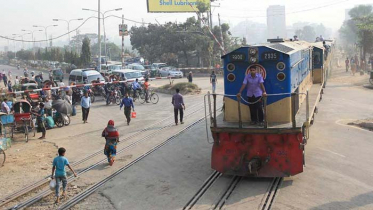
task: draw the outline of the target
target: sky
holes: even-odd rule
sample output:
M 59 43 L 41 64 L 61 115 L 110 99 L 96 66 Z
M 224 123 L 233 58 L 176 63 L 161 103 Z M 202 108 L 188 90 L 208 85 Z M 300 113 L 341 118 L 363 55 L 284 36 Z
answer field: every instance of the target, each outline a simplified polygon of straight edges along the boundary
M 345 10 L 351 8 L 359 4 L 373 4 L 373 0 L 261 0 L 257 1 L 249 0 L 217 0 L 213 5 L 213 22 L 217 23 L 217 15 L 220 14 L 222 21 L 229 23 L 233 26 L 242 21 L 248 20 L 261 23 L 266 23 L 266 10 L 269 5 L 284 5 L 286 9 L 286 23 L 289 27 L 294 23 L 299 22 L 322 23 L 327 27 L 337 31 L 345 19 Z M 82 8 L 97 10 L 98 6 L 98 0 L 0 0 L 0 35 L 5 36 L 12 36 L 12 34 L 26 34 L 21 30 L 39 30 L 31 26 L 36 25 L 40 25 L 44 26 L 58 24 L 58 27 L 48 27 L 48 36 L 56 37 L 67 32 L 67 23 L 60 21 L 56 22 L 52 19 L 71 19 L 82 18 L 86 19 L 92 16 L 97 16 L 97 12 L 83 11 Z M 140 22 L 156 23 L 157 20 L 161 24 L 169 21 L 178 22 L 184 21 L 187 17 L 196 16 L 192 13 L 147 13 L 146 0 L 101 0 L 101 12 L 118 8 L 122 8 L 121 11 L 108 12 L 106 15 L 116 15 Z M 121 38 L 118 33 L 118 25 L 122 20 L 115 18 L 107 18 L 105 21 L 105 26 L 107 37 L 110 41 L 120 42 Z M 93 18 L 88 20 L 80 29 L 80 33 L 97 33 L 98 21 Z M 53 41 L 55 45 L 61 45 L 68 41 L 68 36 L 65 36 Z M 45 39 L 45 33 L 37 31 L 34 34 L 34 40 L 41 40 Z M 70 31 L 79 26 L 84 21 L 72 21 L 70 24 Z M 7 40 L 0 38 L 0 52 L 9 44 Z M 134 25 L 140 26 L 142 24 L 125 21 L 130 27 Z M 16 49 L 18 50 L 22 47 L 22 42 L 16 42 Z M 23 35 L 24 40 L 31 40 L 31 35 Z M 9 46 L 12 51 L 14 48 L 14 42 L 10 41 Z M 25 43 L 25 48 L 31 47 L 31 44 Z M 45 43 L 40 43 L 36 45 L 45 47 Z M 127 43 L 130 37 L 126 37 Z

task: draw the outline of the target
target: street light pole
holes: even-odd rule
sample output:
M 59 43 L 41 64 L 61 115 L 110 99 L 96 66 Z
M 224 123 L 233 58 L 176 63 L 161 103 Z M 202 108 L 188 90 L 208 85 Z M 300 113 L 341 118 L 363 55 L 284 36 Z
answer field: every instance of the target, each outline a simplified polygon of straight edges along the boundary
M 39 27 L 44 28 L 45 32 L 46 40 L 46 48 L 48 48 L 48 42 L 47 29 L 50 27 L 55 27 L 59 25 L 55 25 L 43 26 L 34 25 L 33 27 Z
M 65 21 L 67 23 L 68 27 L 67 30 L 68 28 L 68 37 L 69 43 L 68 44 L 69 46 L 71 41 L 70 36 L 70 22 L 76 20 L 83 20 L 83 18 L 80 18 L 76 19 L 67 20 L 63 19 L 53 19 L 53 21 Z
M 100 0 L 98 0 L 98 39 L 99 51 L 98 66 L 98 70 L 100 73 L 101 69 L 101 39 L 100 24 L 100 16 L 101 18 L 100 12 L 101 14 L 100 9 Z
M 112 9 L 113 10 L 108 10 L 102 13 L 102 12 L 90 9 L 84 8 L 81 10 L 89 11 L 98 12 L 99 26 L 100 24 L 100 13 L 102 16 L 103 22 L 104 34 L 105 56 L 107 56 L 107 53 L 106 38 L 105 21 L 105 14 L 108 12 L 114 11 L 118 11 L 122 10 L 122 8 Z M 101 50 L 101 46 L 100 44 L 100 48 Z M 99 6 L 100 8 L 100 3 Z M 101 53 L 100 54 L 101 56 Z

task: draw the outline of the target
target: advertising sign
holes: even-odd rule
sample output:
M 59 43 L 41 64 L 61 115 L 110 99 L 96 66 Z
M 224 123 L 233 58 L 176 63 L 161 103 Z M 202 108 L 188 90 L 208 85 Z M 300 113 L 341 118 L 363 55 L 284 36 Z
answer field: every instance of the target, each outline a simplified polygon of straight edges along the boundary
M 125 24 L 120 24 L 119 27 L 119 35 L 122 36 L 128 36 L 128 26 Z
M 200 2 L 207 3 L 205 4 L 210 4 L 210 0 L 147 0 L 147 5 L 149 14 L 150 13 L 179 13 L 192 12 L 199 11 L 197 7 Z

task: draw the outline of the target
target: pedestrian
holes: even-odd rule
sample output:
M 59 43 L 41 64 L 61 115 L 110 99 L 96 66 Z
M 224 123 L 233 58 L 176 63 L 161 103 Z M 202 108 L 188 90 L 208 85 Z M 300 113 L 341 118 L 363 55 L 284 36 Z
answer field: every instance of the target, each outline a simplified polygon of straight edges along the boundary
M 134 112 L 134 106 L 132 98 L 129 97 L 128 93 L 126 93 L 124 98 L 123 98 L 121 103 L 120 106 L 120 111 L 123 106 L 124 106 L 124 113 L 126 117 L 127 121 L 127 125 L 129 125 L 131 120 L 131 106 Z
M 356 60 L 352 60 L 351 65 L 351 69 L 353 77 L 354 76 L 357 70 L 357 65 L 355 61 Z
M 34 111 L 34 113 L 37 117 L 36 122 L 37 120 L 37 126 L 38 124 L 37 130 L 38 132 L 42 132 L 42 136 L 38 139 L 45 139 L 46 137 L 46 130 L 44 122 L 44 116 L 45 112 L 44 107 L 44 103 L 39 103 L 39 109 L 36 114 Z
M 114 122 L 113 120 L 109 120 L 107 127 L 103 130 L 102 135 L 102 137 L 105 137 L 106 142 L 105 144 L 104 153 L 107 157 L 109 165 L 112 166 L 115 160 L 117 145 L 118 142 L 120 142 L 119 139 L 119 134 L 118 130 L 114 127 Z
M 183 120 L 183 116 L 185 108 L 184 99 L 183 101 L 183 97 L 179 92 L 181 91 L 178 89 L 176 89 L 176 94 L 173 95 L 172 99 L 172 103 L 174 107 L 174 112 L 175 124 L 178 125 L 178 113 L 180 113 L 180 123 L 183 124 L 184 124 Z
M 51 177 L 52 179 L 56 178 L 56 187 L 55 189 L 56 199 L 55 203 L 59 203 L 60 199 L 59 195 L 60 189 L 60 182 L 62 182 L 63 192 L 61 196 L 66 197 L 67 176 L 66 173 L 65 166 L 67 166 L 73 173 L 76 178 L 77 176 L 77 175 L 73 169 L 71 167 L 67 158 L 65 157 L 66 149 L 62 147 L 58 149 L 58 152 L 59 156 L 55 157 L 53 161 L 52 175 Z
M 9 93 L 13 92 L 12 89 L 12 84 L 10 79 L 7 84 L 8 88 L 8 92 L 11 92 Z
M 18 75 L 17 77 L 16 75 L 15 79 L 14 83 L 15 81 L 14 85 L 17 86 L 18 86 L 20 82 L 19 83 Z
M 149 78 L 145 79 L 144 87 L 145 95 L 145 99 L 146 103 L 150 103 L 149 100 L 149 88 L 150 84 L 149 83 L 149 79 L 147 79 Z
M 12 78 L 12 74 L 10 69 L 8 72 L 8 77 L 10 81 Z
M 251 124 L 254 125 L 256 124 L 263 125 L 263 123 L 264 117 L 261 96 L 265 97 L 266 93 L 265 88 L 263 84 L 264 82 L 263 78 L 261 74 L 257 73 L 255 66 L 251 66 L 253 67 L 250 67 L 250 73 L 246 75 L 237 97 L 241 97 L 242 90 L 243 91 L 246 87 L 247 91 L 247 95 L 248 99 L 251 118 Z
M 210 82 L 212 85 L 212 93 L 215 94 L 217 81 L 217 77 L 214 70 L 213 70 L 210 76 Z
M 87 90 L 84 94 L 84 97 L 81 98 L 82 115 L 83 124 L 84 123 L 88 123 L 87 121 L 88 117 L 91 104 L 91 99 L 88 95 L 88 91 Z
M 346 72 L 348 72 L 349 67 L 350 63 L 349 58 L 348 60 L 348 56 L 345 61 L 346 68 Z
M 190 71 L 187 77 L 188 81 L 188 82 L 192 83 L 193 80 L 193 76 L 191 71 Z
M 6 74 L 3 74 L 3 78 L 4 86 L 7 87 L 7 82 L 8 80 Z
M 1 104 L 1 110 L 3 113 L 10 114 L 10 108 L 7 103 L 7 98 L 4 98 L 2 103 Z

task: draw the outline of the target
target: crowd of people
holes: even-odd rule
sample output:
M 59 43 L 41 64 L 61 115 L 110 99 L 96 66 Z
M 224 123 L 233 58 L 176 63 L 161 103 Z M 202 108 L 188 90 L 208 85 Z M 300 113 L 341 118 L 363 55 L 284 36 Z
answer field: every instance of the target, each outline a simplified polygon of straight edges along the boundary
M 373 56 L 371 56 L 368 60 L 368 62 L 366 62 L 364 58 L 359 58 L 356 54 L 355 56 L 347 57 L 345 61 L 345 65 L 346 71 L 347 73 L 350 69 L 351 70 L 351 74 L 354 76 L 356 73 L 361 71 L 363 72 L 369 70 L 369 65 L 371 66 L 371 70 L 373 70 Z

